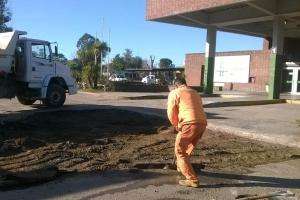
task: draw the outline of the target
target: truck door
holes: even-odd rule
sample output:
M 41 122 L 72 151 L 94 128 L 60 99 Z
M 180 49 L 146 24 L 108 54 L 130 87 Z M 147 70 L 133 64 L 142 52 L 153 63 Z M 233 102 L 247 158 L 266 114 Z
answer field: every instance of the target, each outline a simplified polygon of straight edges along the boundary
M 32 70 L 31 83 L 37 87 L 42 87 L 42 84 L 46 76 L 53 76 L 55 73 L 55 69 L 51 55 L 50 45 L 49 44 L 31 43 L 31 62 Z
M 17 46 L 15 54 L 15 68 L 16 78 L 19 82 L 20 81 L 26 82 L 27 81 L 26 76 L 27 78 L 26 59 L 26 54 L 25 49 L 26 51 L 25 44 L 23 43 L 18 43 Z

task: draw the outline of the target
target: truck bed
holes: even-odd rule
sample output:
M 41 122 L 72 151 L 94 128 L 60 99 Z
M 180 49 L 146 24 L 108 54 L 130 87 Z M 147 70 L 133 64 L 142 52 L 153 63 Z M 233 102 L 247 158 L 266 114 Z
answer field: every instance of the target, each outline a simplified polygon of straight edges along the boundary
M 15 53 L 17 43 L 20 35 L 24 35 L 27 33 L 25 32 L 19 31 L 16 31 L 12 32 L 0 33 L 0 74 L 5 73 L 11 73 L 12 71 L 13 61 Z

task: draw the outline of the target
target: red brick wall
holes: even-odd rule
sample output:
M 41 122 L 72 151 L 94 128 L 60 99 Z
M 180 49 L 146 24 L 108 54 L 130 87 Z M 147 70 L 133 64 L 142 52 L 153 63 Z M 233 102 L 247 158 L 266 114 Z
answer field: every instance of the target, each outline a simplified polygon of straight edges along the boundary
M 176 14 L 189 12 L 206 9 L 214 7 L 222 6 L 228 4 L 232 4 L 244 1 L 248 1 L 246 0 L 147 0 L 147 14 L 146 18 L 149 20 L 160 18 L 168 16 L 176 15 Z
M 201 80 L 201 73 L 202 73 L 201 69 L 202 67 L 200 66 L 204 65 L 205 61 L 204 55 L 195 53 L 196 54 L 188 54 L 186 55 L 185 66 L 185 71 L 187 82 L 188 85 L 193 86 L 200 86 Z
M 265 92 L 265 84 L 268 83 L 269 77 L 269 72 L 270 50 L 263 50 L 261 51 L 247 51 L 231 52 L 227 52 L 217 53 L 217 56 L 229 56 L 246 55 L 250 55 L 250 74 L 249 76 L 255 79 L 253 83 L 233 83 L 232 88 L 234 90 L 242 91 L 261 92 Z M 204 65 L 204 54 L 186 54 L 186 75 L 187 83 L 191 86 L 199 86 L 201 81 L 201 66 Z M 231 90 L 231 83 L 225 83 L 224 90 Z

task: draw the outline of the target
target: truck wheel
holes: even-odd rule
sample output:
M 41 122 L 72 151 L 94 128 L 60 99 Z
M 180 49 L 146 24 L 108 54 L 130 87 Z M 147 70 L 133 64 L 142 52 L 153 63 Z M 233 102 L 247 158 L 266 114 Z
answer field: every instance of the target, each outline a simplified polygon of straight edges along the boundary
M 34 104 L 36 100 L 32 100 L 22 96 L 17 96 L 17 98 L 20 104 L 21 103 L 23 105 L 33 105 Z
M 65 89 L 61 86 L 57 84 L 53 84 L 49 86 L 47 93 L 46 99 L 43 101 L 45 105 L 46 105 L 50 107 L 62 107 L 65 102 L 66 98 L 66 94 Z

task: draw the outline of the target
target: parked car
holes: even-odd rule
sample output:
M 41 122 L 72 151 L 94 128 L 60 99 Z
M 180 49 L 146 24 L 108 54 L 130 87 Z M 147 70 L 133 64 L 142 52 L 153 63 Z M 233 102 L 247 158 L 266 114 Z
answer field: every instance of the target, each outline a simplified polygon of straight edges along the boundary
M 159 82 L 159 79 L 156 78 L 155 75 L 149 75 L 147 76 L 142 79 L 142 83 L 149 85 L 156 84 L 160 83 Z
M 124 76 L 126 75 L 121 74 L 117 75 L 117 74 L 113 75 L 109 78 L 110 81 L 117 82 L 121 82 L 128 81 L 128 79 Z

